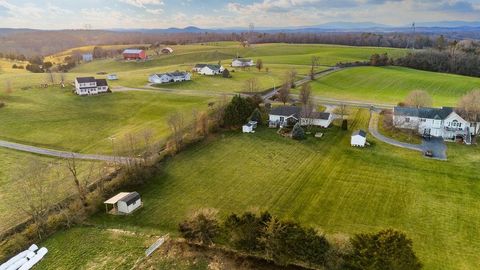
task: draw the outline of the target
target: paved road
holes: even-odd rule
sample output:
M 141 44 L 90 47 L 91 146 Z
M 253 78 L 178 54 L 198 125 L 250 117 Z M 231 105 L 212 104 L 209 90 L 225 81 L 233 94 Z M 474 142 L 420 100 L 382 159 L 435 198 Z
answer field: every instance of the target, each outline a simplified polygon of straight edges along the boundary
M 124 157 L 118 157 L 101 155 L 87 154 L 82 154 L 78 153 L 61 151 L 37 147 L 5 141 L 0 141 L 0 147 L 2 147 L 24 152 L 32 153 L 42 155 L 61 158 L 73 158 L 85 160 L 90 160 L 103 161 L 124 163 L 128 161 L 128 158 Z

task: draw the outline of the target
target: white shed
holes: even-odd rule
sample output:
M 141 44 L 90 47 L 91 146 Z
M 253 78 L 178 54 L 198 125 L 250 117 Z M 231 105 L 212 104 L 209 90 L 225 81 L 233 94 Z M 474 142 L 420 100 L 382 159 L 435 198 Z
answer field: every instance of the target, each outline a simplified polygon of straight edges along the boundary
M 354 132 L 351 137 L 351 146 L 358 147 L 365 147 L 367 142 L 366 139 L 367 135 L 365 131 L 361 130 L 357 130 L 359 131 Z
M 257 126 L 257 122 L 255 121 L 248 121 L 250 122 L 245 125 L 243 125 L 242 129 L 243 133 L 253 133 L 256 131 L 254 131 Z
M 109 74 L 107 77 L 108 80 L 118 80 L 118 76 L 115 74 Z
M 106 209 L 107 213 L 118 214 L 122 215 L 131 213 L 143 205 L 139 193 L 135 192 L 122 192 L 104 202 Z M 110 210 L 109 205 L 113 206 Z

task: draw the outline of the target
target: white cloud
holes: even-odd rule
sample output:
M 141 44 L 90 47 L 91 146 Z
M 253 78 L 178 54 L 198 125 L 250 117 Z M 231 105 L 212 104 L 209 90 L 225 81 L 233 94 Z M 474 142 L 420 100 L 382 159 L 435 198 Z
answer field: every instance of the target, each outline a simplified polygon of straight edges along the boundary
M 164 5 L 164 2 L 161 0 L 118 0 L 121 2 L 132 5 L 137 7 L 144 8 L 147 6 L 145 5 Z
M 164 10 L 159 8 L 157 9 L 146 9 L 146 12 L 151 14 L 158 15 L 163 14 L 164 12 Z

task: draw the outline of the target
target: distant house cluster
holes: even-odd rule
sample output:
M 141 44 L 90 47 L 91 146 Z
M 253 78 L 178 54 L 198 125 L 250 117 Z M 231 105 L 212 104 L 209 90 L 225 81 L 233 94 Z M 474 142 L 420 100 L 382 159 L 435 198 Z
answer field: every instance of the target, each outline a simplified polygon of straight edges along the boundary
M 314 112 L 308 113 L 302 112 L 302 108 L 295 106 L 280 106 L 272 109 L 269 114 L 269 126 L 273 128 L 280 127 L 285 127 L 292 126 L 299 122 L 303 126 L 316 126 L 326 128 L 330 126 L 334 119 L 333 115 L 329 113 L 321 112 Z
M 395 106 L 393 116 L 393 124 L 398 128 L 417 130 L 420 135 L 430 137 L 428 136 L 440 137 L 448 141 L 462 140 L 467 144 L 471 144 L 473 135 L 477 135 L 479 133 L 480 123 L 472 123 L 466 120 L 456 113 L 454 109 L 449 107 L 435 108 L 396 107 Z
M 225 69 L 222 65 L 214 64 L 197 64 L 193 69 L 193 71 L 199 74 L 204 75 L 210 76 L 222 74 Z
M 146 50 L 136 49 L 125 49 L 122 54 L 125 61 L 126 60 L 145 60 L 147 59 L 147 55 L 145 51 Z
M 81 96 L 90 95 L 96 95 L 101 93 L 105 93 L 109 91 L 109 87 L 106 79 L 96 79 L 93 77 L 79 77 L 75 79 L 75 92 L 76 94 Z
M 155 84 L 160 84 L 176 82 L 189 81 L 191 80 L 191 74 L 187 72 L 175 71 L 176 72 L 166 73 L 161 73 L 153 74 L 149 76 L 149 82 Z
M 250 67 L 255 66 L 255 64 L 253 60 L 251 59 L 237 58 L 233 60 L 231 66 L 234 67 Z

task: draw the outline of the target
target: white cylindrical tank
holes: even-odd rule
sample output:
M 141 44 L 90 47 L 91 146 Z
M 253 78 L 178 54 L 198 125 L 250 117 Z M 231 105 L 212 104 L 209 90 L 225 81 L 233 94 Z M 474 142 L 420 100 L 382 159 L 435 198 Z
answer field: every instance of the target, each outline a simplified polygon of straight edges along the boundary
M 40 248 L 35 256 L 27 262 L 21 266 L 18 270 L 28 270 L 30 269 L 36 264 L 47 254 L 48 250 L 44 247 Z
M 13 257 L 9 260 L 1 265 L 0 266 L 0 270 L 5 270 L 7 269 L 16 262 L 26 257 L 28 250 L 26 250 Z

